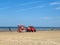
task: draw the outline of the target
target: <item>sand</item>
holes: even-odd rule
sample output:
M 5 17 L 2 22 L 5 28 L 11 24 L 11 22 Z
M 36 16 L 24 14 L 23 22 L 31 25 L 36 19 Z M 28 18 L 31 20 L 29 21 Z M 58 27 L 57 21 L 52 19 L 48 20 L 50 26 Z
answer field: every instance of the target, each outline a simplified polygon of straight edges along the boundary
M 39 31 L 35 32 L 24 32 L 20 33 L 16 32 L 0 32 L 0 45 L 60 45 L 60 31 Z

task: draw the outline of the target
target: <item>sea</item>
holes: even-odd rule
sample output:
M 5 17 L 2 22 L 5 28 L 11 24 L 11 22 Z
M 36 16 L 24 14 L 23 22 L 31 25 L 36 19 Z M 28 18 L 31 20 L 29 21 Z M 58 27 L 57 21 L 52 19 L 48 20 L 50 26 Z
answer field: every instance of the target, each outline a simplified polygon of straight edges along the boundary
M 47 30 L 60 30 L 60 27 L 35 27 L 37 31 L 44 30 L 42 31 Z M 19 28 L 17 27 L 0 27 L 0 31 L 9 31 L 10 28 L 12 31 L 15 31 Z

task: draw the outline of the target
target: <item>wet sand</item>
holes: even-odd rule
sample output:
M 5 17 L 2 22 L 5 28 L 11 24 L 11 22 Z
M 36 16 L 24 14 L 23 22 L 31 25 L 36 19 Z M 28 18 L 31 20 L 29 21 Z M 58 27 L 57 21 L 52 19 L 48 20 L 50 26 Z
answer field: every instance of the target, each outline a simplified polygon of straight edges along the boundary
M 39 31 L 35 32 L 24 32 L 20 33 L 16 32 L 0 32 L 0 45 L 60 45 L 60 31 Z

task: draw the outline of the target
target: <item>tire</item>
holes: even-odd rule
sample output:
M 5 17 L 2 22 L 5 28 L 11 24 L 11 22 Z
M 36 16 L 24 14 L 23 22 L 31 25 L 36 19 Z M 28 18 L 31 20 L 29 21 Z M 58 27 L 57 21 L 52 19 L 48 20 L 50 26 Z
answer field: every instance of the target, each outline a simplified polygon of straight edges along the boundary
M 32 29 L 31 32 L 33 32 Z
M 33 31 L 36 32 L 36 30 Z
M 29 32 L 27 29 L 26 32 Z

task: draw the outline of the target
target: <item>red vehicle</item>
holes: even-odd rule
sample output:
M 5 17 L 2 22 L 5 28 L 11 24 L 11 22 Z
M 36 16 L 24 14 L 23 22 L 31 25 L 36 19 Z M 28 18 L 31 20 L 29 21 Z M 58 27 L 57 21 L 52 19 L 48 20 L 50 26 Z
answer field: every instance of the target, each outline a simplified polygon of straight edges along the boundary
M 29 26 L 26 30 L 28 32 L 36 32 L 36 30 L 33 26 Z
M 25 26 L 21 25 L 19 26 L 18 24 L 18 30 L 16 31 L 21 32 L 24 30 L 25 30 Z

